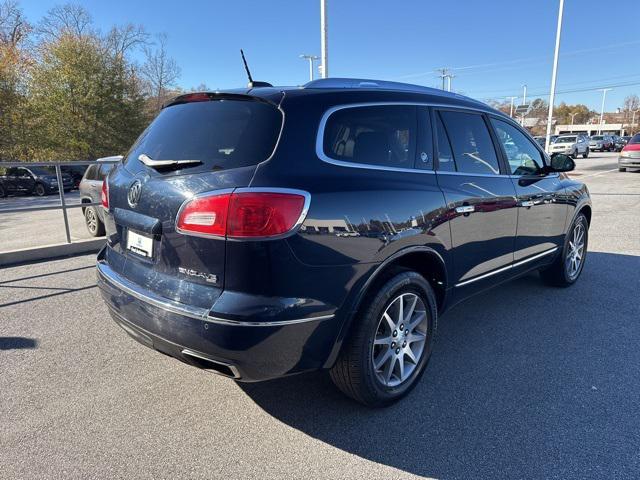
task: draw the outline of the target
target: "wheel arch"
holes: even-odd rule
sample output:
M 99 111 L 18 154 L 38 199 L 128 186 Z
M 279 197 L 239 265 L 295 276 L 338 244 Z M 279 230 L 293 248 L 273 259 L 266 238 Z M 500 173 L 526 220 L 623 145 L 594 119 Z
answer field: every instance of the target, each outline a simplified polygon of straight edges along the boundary
M 361 307 L 368 295 L 375 291 L 376 287 L 391 277 L 396 272 L 403 269 L 417 271 L 429 282 L 436 296 L 437 309 L 439 313 L 443 311 L 447 303 L 448 277 L 446 263 L 442 255 L 433 248 L 428 246 L 414 246 L 405 248 L 392 255 L 376 267 L 356 293 L 352 301 L 348 303 L 349 310 L 345 314 L 345 318 L 338 336 L 326 363 L 325 367 L 331 367 L 335 362 L 344 342 Z

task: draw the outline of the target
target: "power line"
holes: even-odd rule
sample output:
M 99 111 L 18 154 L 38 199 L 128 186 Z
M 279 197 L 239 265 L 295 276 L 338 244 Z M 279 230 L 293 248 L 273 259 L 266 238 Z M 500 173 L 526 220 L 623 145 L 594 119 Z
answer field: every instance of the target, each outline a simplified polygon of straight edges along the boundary
M 586 88 L 557 91 L 556 94 L 577 93 L 582 92 L 603 90 L 601 89 L 605 88 L 616 88 L 630 86 L 635 86 L 640 85 L 640 82 L 631 82 L 627 83 L 611 84 L 602 86 Z M 549 96 L 549 93 L 529 93 L 530 96 L 537 97 L 545 97 Z M 495 99 L 495 97 L 484 97 L 485 100 L 491 100 Z

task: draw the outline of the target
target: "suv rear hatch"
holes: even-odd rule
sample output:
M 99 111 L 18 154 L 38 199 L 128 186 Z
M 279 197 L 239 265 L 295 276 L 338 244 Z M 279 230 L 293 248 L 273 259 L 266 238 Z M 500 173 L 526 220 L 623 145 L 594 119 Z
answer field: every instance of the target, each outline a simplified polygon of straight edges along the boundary
M 137 284 L 166 298 L 204 308 L 210 307 L 224 285 L 226 239 L 183 234 L 176 231 L 176 219 L 183 204 L 196 195 L 216 190 L 229 190 L 248 186 L 258 164 L 268 159 L 274 152 L 283 124 L 283 115 L 276 104 L 258 97 L 235 94 L 197 94 L 180 96 L 166 106 L 139 138 L 120 166 L 107 178 L 110 219 L 106 224 L 109 247 L 105 256 L 112 269 Z

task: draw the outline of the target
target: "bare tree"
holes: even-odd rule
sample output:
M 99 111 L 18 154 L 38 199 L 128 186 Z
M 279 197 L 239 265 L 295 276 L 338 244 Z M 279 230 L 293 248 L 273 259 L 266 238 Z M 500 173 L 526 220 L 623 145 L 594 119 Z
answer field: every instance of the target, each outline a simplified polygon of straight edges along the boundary
M 180 69 L 175 60 L 169 56 L 166 49 L 167 35 L 163 33 L 157 36 L 158 41 L 155 48 L 145 47 L 145 52 L 146 60 L 141 69 L 141 73 L 149 85 L 150 94 L 154 99 L 154 108 L 158 111 L 160 109 L 169 89 L 174 86 L 181 73 Z
M 77 37 L 81 37 L 93 33 L 91 29 L 92 22 L 92 18 L 88 11 L 79 4 L 69 3 L 53 7 L 41 21 L 38 26 L 37 32 L 45 38 L 51 40 L 59 39 L 62 35 L 71 35 Z
M 24 15 L 16 1 L 12 0 L 6 0 L 0 3 L 0 45 L 15 47 L 23 40 L 25 36 L 31 29 L 31 27 L 24 17 Z
M 637 110 L 640 108 L 640 99 L 638 95 L 632 94 L 625 97 L 623 104 L 623 110 L 630 112 Z
M 121 26 L 115 26 L 110 30 L 105 39 L 107 47 L 114 58 L 122 58 L 129 50 L 142 46 L 148 46 L 150 35 L 147 33 L 142 25 L 134 25 L 129 23 Z

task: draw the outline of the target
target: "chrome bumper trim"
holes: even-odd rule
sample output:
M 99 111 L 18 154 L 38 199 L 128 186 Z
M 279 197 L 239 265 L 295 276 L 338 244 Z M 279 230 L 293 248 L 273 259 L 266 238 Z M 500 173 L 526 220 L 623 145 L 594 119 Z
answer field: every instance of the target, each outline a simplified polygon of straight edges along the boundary
M 193 307 L 158 296 L 147 291 L 143 291 L 138 285 L 124 278 L 112 270 L 106 263 L 100 261 L 96 263 L 98 277 L 104 282 L 146 303 L 158 308 L 183 316 L 212 323 L 231 326 L 252 327 L 262 327 L 283 326 L 330 319 L 334 317 L 334 314 L 310 317 L 306 318 L 277 321 L 260 321 L 256 322 L 236 320 L 213 316 L 209 314 L 210 310 L 197 307 Z

